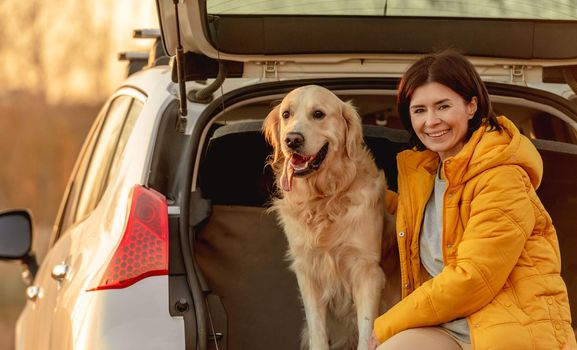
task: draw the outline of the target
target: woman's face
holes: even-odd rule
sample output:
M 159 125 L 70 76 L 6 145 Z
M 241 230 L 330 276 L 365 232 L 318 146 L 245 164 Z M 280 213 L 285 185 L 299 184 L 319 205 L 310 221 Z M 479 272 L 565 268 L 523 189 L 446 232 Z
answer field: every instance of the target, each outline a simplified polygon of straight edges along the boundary
M 409 110 L 413 128 L 417 136 L 428 149 L 439 154 L 441 161 L 457 154 L 464 147 L 469 120 L 473 117 L 477 107 L 477 98 L 473 97 L 470 102 L 465 101 L 459 94 L 446 86 L 432 81 L 416 89 L 410 102 Z

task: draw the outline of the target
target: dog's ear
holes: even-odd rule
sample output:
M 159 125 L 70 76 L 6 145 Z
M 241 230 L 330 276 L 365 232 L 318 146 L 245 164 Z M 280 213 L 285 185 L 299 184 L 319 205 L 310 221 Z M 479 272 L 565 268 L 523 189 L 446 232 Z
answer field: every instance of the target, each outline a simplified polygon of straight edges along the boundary
M 363 135 L 361 119 L 354 106 L 349 102 L 343 102 L 342 110 L 342 114 L 345 120 L 346 124 L 345 142 L 346 148 L 347 156 L 352 159 L 357 151 L 361 146 L 363 142 Z
M 277 171 L 275 166 L 278 162 L 282 160 L 283 156 L 281 149 L 280 138 L 280 117 L 279 115 L 280 105 L 278 105 L 268 114 L 263 123 L 262 130 L 264 134 L 266 140 L 273 148 L 273 153 L 272 158 L 269 163 L 273 166 L 273 170 Z

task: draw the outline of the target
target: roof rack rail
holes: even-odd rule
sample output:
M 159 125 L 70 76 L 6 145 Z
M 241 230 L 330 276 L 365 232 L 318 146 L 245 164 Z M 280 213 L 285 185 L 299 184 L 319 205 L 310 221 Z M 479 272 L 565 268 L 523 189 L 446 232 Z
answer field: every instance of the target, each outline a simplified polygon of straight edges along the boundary
M 143 29 L 137 29 L 133 31 L 133 38 L 140 39 L 154 39 L 154 42 L 149 51 L 141 52 L 120 52 L 118 55 L 118 60 L 124 61 L 128 61 L 127 76 L 129 76 L 143 69 L 161 65 L 168 65 L 170 61 L 170 58 L 167 54 L 162 43 L 162 41 L 160 29 L 148 28 Z
M 141 29 L 135 29 L 133 32 L 133 38 L 154 39 L 159 38 L 161 37 L 161 33 L 160 29 L 152 28 L 145 28 Z

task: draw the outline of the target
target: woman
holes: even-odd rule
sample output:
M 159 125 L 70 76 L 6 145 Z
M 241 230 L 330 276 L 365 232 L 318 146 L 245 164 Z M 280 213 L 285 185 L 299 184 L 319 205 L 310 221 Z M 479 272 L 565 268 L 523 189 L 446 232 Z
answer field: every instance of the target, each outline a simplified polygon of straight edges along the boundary
M 555 228 L 535 192 L 540 182 L 543 170 L 541 158 L 531 142 L 506 117 L 496 117 L 491 106 L 486 88 L 472 65 L 461 55 L 454 52 L 444 52 L 422 58 L 407 70 L 401 81 L 398 92 L 398 111 L 405 127 L 410 132 L 413 149 L 398 154 L 399 190 L 397 213 L 397 228 L 402 277 L 403 299 L 375 321 L 371 349 L 387 350 L 392 349 L 563 349 L 577 346 L 572 328 L 567 291 L 560 274 L 560 256 Z

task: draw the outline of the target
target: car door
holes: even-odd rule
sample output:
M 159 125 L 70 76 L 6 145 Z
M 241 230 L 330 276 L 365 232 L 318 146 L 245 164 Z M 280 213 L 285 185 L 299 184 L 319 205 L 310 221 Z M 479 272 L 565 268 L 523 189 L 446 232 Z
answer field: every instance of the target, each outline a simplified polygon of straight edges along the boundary
M 22 323 L 23 349 L 71 349 L 72 318 L 69 312 L 76 301 L 72 298 L 64 298 L 65 293 L 71 286 L 74 279 L 84 279 L 90 261 L 82 258 L 85 254 L 98 248 L 90 245 L 95 242 L 83 239 L 85 232 L 96 229 L 86 224 L 94 208 L 98 205 L 109 179 L 116 169 L 117 151 L 123 148 L 134 121 L 142 108 L 142 102 L 129 95 L 119 93 L 107 104 L 98 118 L 82 152 L 68 188 L 46 258 L 41 265 L 33 287 L 37 292 L 36 296 L 30 300 L 25 311 L 27 321 Z

